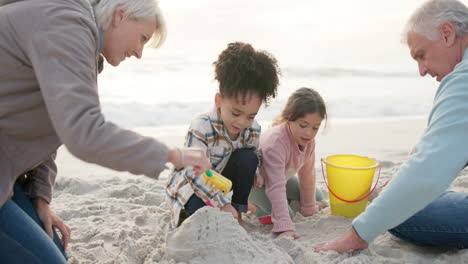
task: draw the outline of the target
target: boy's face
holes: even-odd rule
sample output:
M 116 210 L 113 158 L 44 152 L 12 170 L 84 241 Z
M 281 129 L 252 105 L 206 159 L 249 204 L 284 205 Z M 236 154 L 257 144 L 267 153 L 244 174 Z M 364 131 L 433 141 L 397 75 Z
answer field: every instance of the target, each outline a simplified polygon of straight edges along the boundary
M 294 121 L 288 121 L 291 133 L 297 144 L 301 146 L 304 146 L 310 142 L 314 139 L 321 125 L 322 119 L 319 113 L 311 113 L 305 115 L 305 116 Z
M 245 104 L 243 104 L 243 99 L 241 95 L 237 96 L 237 98 L 228 98 L 222 97 L 221 93 L 217 93 L 215 97 L 215 103 L 218 110 L 219 117 L 223 122 L 229 136 L 232 140 L 236 140 L 240 132 L 251 125 L 255 118 L 262 103 L 262 99 L 258 95 L 252 94 L 248 94 L 245 99 Z

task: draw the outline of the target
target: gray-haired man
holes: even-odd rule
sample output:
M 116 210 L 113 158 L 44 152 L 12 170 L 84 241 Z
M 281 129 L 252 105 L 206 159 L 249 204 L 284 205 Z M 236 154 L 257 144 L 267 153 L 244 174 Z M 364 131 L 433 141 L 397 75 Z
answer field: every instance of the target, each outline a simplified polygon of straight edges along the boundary
M 429 116 L 427 128 L 410 159 L 405 163 L 379 197 L 359 216 L 354 220 L 352 229 L 335 241 L 315 246 L 315 251 L 330 250 L 342 252 L 366 248 L 377 236 L 387 231 L 396 236 L 413 244 L 457 248 L 468 248 L 468 193 L 445 191 L 468 162 L 468 51 L 468 7 L 456 0 L 433 0 L 425 3 L 413 14 L 408 23 L 404 34 L 412 57 L 417 61 L 421 77 L 428 74 L 441 82 L 434 99 L 434 104 Z

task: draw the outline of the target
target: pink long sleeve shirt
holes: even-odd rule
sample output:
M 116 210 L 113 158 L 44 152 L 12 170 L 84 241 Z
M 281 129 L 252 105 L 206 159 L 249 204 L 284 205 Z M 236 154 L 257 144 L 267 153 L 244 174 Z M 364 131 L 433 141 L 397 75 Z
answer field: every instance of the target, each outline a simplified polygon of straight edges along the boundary
M 289 215 L 286 191 L 286 182 L 297 173 L 299 181 L 301 211 L 303 215 L 308 215 L 313 212 L 315 205 L 315 171 L 314 167 L 315 157 L 315 141 L 313 140 L 307 144 L 304 148 L 299 148 L 292 135 L 287 122 L 274 127 L 261 134 L 259 147 L 262 154 L 263 165 L 260 170 L 260 175 L 265 179 L 266 193 L 272 204 L 272 217 L 273 227 L 272 232 L 294 231 L 295 227 Z

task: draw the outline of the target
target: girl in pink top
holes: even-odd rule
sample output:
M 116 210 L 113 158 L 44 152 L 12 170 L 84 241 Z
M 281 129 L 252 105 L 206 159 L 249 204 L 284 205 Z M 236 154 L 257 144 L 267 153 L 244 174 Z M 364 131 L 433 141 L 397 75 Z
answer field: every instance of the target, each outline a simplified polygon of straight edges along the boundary
M 321 96 L 314 90 L 307 88 L 300 88 L 289 97 L 280 117 L 273 123 L 273 127 L 261 134 L 259 147 L 262 155 L 263 164 L 256 178 L 255 187 L 250 193 L 249 201 L 255 210 L 256 215 L 262 223 L 267 223 L 270 218 L 273 225 L 272 232 L 278 234 L 278 238 L 283 236 L 300 237 L 295 231 L 295 227 L 292 221 L 293 214 L 287 200 L 296 200 L 300 201 L 302 215 L 311 216 L 319 211 L 316 202 L 323 199 L 322 195 L 315 185 L 315 137 L 323 120 L 326 119 L 326 106 Z

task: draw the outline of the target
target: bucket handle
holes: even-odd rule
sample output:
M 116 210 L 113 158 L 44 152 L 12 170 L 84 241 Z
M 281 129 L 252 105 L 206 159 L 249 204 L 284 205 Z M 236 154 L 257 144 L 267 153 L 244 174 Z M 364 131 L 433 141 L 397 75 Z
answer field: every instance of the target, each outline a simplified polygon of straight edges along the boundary
M 371 191 L 368 192 L 365 196 L 355 200 L 347 200 L 340 197 L 333 192 L 328 184 L 327 180 L 326 179 L 324 170 L 323 166 L 324 160 L 322 157 L 321 161 L 321 165 L 322 173 L 324 180 L 325 183 L 329 191 L 338 199 L 344 202 L 351 203 L 353 203 L 361 201 L 369 197 L 374 191 L 380 178 L 381 168 L 380 164 L 379 166 L 379 170 L 378 177 Z

